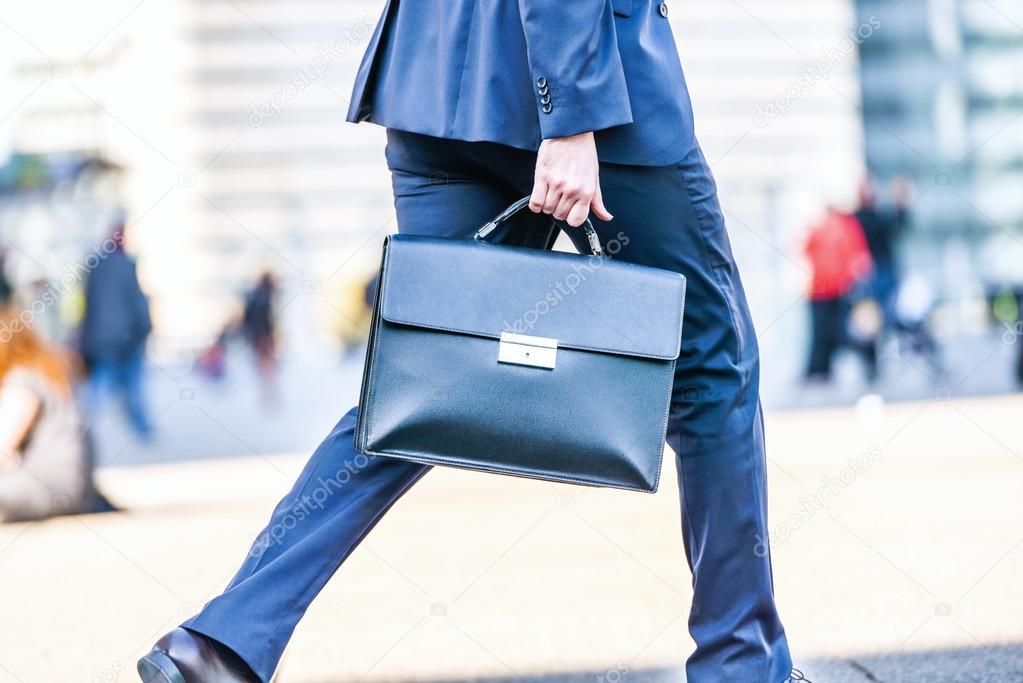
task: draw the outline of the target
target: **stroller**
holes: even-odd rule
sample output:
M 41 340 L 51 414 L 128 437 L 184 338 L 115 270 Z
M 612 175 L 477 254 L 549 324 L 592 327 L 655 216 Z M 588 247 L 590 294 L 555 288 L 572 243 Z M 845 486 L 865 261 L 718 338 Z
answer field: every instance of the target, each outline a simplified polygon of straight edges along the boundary
M 912 354 L 923 358 L 931 369 L 935 380 L 944 375 L 944 366 L 939 345 L 930 328 L 930 320 L 935 308 L 935 298 L 933 290 L 927 280 L 918 275 L 908 277 L 899 287 L 894 304 L 894 330 L 900 354 Z

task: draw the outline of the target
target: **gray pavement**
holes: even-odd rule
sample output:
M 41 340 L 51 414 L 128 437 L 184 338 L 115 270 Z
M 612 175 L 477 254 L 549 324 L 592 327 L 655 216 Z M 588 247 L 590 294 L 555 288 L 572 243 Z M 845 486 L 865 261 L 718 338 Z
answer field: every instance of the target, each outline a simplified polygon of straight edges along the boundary
M 867 680 L 888 683 L 1018 683 L 1023 680 L 1023 646 L 1018 645 L 985 647 L 955 648 L 937 652 L 910 652 L 887 657 L 872 656 L 859 658 L 854 661 L 855 673 L 863 675 Z M 861 680 L 854 677 L 850 681 Z M 836 679 L 836 683 L 841 683 L 841 679 Z M 831 679 L 821 677 L 826 681 Z
M 882 657 L 872 656 L 861 657 L 812 659 L 801 665 L 805 678 L 814 683 L 1018 683 L 1023 680 L 1023 645 L 949 649 L 944 651 L 899 653 Z M 623 670 L 618 674 L 605 670 L 536 674 L 520 677 L 486 677 L 466 679 L 448 678 L 435 680 L 431 683 L 679 683 L 686 680 L 682 666 Z
M 655 496 L 567 486 L 436 469 L 402 499 L 337 573 L 306 615 L 281 666 L 280 683 L 377 683 L 396 681 L 681 681 L 681 663 L 694 646 L 685 628 L 692 595 L 681 547 L 676 476 L 670 459 Z M 1001 683 L 1021 680 L 1023 627 L 1017 606 L 1023 603 L 1023 420 L 1023 397 L 948 399 L 812 411 L 767 412 L 771 518 L 777 595 L 797 663 L 814 683 Z M 225 585 L 279 496 L 291 486 L 307 455 L 266 454 L 106 467 L 99 482 L 123 512 L 0 526 L 0 603 L 6 625 L 0 651 L 0 683 L 133 680 L 132 663 L 160 633 L 184 619 Z

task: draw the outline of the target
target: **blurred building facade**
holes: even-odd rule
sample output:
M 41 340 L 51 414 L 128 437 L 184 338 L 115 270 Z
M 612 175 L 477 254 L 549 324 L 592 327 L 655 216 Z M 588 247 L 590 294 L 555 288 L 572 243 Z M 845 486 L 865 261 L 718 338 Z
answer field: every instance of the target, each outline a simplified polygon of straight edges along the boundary
M 101 5 L 60 2 L 23 5 L 3 23 L 0 48 L 0 162 L 7 180 L 0 198 L 0 229 L 13 278 L 23 291 L 40 278 L 59 285 L 71 299 L 80 295 L 88 264 L 100 252 L 116 221 L 127 211 L 130 247 L 143 255 L 150 282 L 165 280 L 168 291 L 180 282 L 180 260 L 149 258 L 148 254 L 178 256 L 165 246 L 177 240 L 175 229 L 189 222 L 181 193 L 176 192 L 178 156 L 189 138 L 184 112 L 189 100 L 182 71 L 189 62 L 176 30 L 185 17 L 180 4 L 162 3 L 142 10 L 117 0 Z M 27 162 L 40 168 L 39 179 L 28 178 L 19 169 Z M 117 169 L 106 173 L 77 172 L 82 169 Z M 177 273 L 167 281 L 166 272 Z
M 929 271 L 948 296 L 970 284 L 1023 284 L 1023 195 L 1016 189 L 1023 185 L 1023 4 L 998 0 L 856 0 L 858 18 L 887 13 L 886 26 L 860 48 L 866 159 L 870 171 L 883 180 L 903 173 L 914 179 L 918 195 L 913 207 L 914 227 L 904 250 L 914 268 Z
M 223 291 L 225 282 L 242 284 L 256 266 L 277 271 L 283 284 L 282 318 L 288 330 L 318 330 L 321 339 L 336 330 L 343 290 L 353 281 L 361 281 L 378 266 L 378 248 L 385 234 L 394 230 L 389 178 L 381 162 L 382 132 L 344 124 L 352 80 L 366 45 L 374 30 L 382 3 L 305 0 L 285 3 L 262 1 L 244 3 L 242 12 L 233 4 L 210 0 L 194 0 L 185 36 L 196 61 L 191 74 L 195 103 L 190 115 L 195 134 L 193 165 L 196 170 L 194 212 L 201 229 L 195 248 L 209 260 L 198 286 L 201 291 Z
M 121 207 L 127 211 L 130 249 L 139 256 L 141 278 L 153 302 L 158 345 L 170 353 L 205 343 L 238 308 L 238 296 L 264 268 L 278 271 L 288 290 L 282 314 L 286 328 L 331 334 L 331 292 L 342 287 L 349 272 L 359 279 L 376 265 L 373 250 L 362 249 L 392 229 L 388 178 L 379 161 L 383 134 L 366 128 L 354 131 L 343 123 L 351 79 L 376 20 L 376 3 L 337 3 L 324 1 L 227 3 L 191 0 L 151 6 L 116 1 L 94 9 L 71 3 L 26 8 L 0 29 L 8 34 L 0 44 L 0 165 L 15 176 L 26 160 L 54 171 L 71 159 L 95 159 L 124 169 L 115 183 L 44 183 L 38 187 L 18 186 L 0 196 L 0 233 L 12 252 L 11 265 L 21 283 L 43 277 L 56 279 L 80 262 L 104 239 Z
M 782 375 L 797 376 L 805 351 L 804 294 L 809 273 L 801 255 L 806 228 L 820 217 L 828 204 L 851 205 L 856 184 L 864 172 L 857 47 L 877 31 L 870 23 L 858 27 L 853 6 L 846 0 L 825 0 L 809 3 L 798 0 L 756 0 L 742 3 L 699 2 L 671 3 L 670 16 L 694 104 L 697 133 L 715 175 L 733 246 L 760 335 L 760 348 Z
M 125 168 L 122 191 L 143 281 L 152 296 L 158 338 L 170 349 L 206 342 L 234 308 L 238 294 L 256 273 L 269 266 L 281 275 L 284 325 L 330 335 L 342 289 L 375 268 L 381 238 L 395 229 L 380 129 L 343 123 L 351 81 L 383 0 L 296 0 L 292 2 L 191 0 L 142 6 L 117 0 L 91 10 L 69 2 L 66 28 L 53 27 L 50 9 L 26 9 L 3 49 L 10 56 L 3 107 L 11 112 L 0 125 L 0 148 L 29 153 L 85 152 L 107 158 Z M 669 12 L 695 105 L 699 138 L 717 177 L 735 248 L 760 327 L 800 327 L 800 318 L 783 314 L 800 303 L 807 275 L 799 253 L 804 230 L 830 202 L 850 207 L 855 186 L 865 169 L 863 149 L 880 176 L 903 165 L 899 158 L 879 165 L 892 146 L 876 142 L 877 131 L 863 120 L 875 117 L 874 61 L 858 66 L 861 51 L 869 62 L 913 31 L 918 19 L 900 14 L 918 0 L 871 5 L 865 0 L 753 0 L 743 3 L 669 2 Z M 83 254 L 98 232 L 55 221 L 53 239 L 78 240 L 72 250 Z M 781 334 L 777 343 L 803 353 Z M 861 81 L 871 94 L 861 100 Z

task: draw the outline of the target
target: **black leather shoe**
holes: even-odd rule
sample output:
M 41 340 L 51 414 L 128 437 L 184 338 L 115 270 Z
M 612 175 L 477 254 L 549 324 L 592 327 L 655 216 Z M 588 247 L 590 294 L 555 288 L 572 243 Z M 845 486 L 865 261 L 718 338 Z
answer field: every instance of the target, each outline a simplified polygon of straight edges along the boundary
M 227 662 L 228 658 L 235 659 L 220 653 L 210 640 L 183 628 L 177 628 L 158 640 L 153 649 L 138 661 L 137 669 L 143 683 L 260 683 L 259 679 L 241 662 Z

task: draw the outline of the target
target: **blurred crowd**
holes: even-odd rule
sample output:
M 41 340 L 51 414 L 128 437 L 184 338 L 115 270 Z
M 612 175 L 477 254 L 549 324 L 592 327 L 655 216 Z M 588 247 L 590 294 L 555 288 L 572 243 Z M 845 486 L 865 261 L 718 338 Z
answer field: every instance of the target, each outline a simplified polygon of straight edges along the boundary
M 881 376 L 879 346 L 886 341 L 893 342 L 899 358 L 920 357 L 933 380 L 938 381 L 945 375 L 941 346 L 933 329 L 937 302 L 934 290 L 928 279 L 916 274 L 904 272 L 899 256 L 900 242 L 910 223 L 910 185 L 905 179 L 896 178 L 888 189 L 889 205 L 879 203 L 876 183 L 868 177 L 859 187 L 857 206 L 851 212 L 829 205 L 824 217 L 809 229 L 803 248 L 810 265 L 808 292 L 810 315 L 809 351 L 804 374 L 807 383 L 830 382 L 836 355 L 847 350 L 861 358 L 866 378 L 872 384 Z M 993 290 L 988 298 L 991 322 L 1018 326 L 1023 306 L 1023 288 L 1017 287 L 1006 291 Z M 1023 346 L 1021 342 L 1014 371 L 1018 385 L 1023 386 Z
M 113 509 L 94 485 L 95 450 L 91 431 L 102 411 L 115 407 L 140 443 L 158 438 L 146 396 L 147 345 L 153 329 L 149 303 L 138 278 L 135 261 L 125 249 L 123 219 L 115 219 L 101 248 L 84 257 L 80 285 L 68 291 L 55 291 L 55 284 L 41 280 L 15 288 L 5 275 L 4 256 L 0 251 L 0 521 L 39 519 L 57 514 Z M 946 372 L 942 336 L 936 333 L 935 315 L 942 302 L 928 279 L 903 267 L 902 240 L 912 226 L 911 187 L 898 177 L 884 187 L 869 179 L 862 183 L 854 209 L 829 206 L 819 221 L 809 229 L 802 248 L 811 268 L 808 286 L 809 348 L 802 379 L 820 385 L 834 381 L 836 358 L 845 352 L 859 358 L 867 381 L 874 382 L 886 374 L 881 347 L 895 347 L 898 358 L 910 358 L 937 382 Z M 209 383 L 224 380 L 237 348 L 248 348 L 265 403 L 273 407 L 280 399 L 280 342 L 277 321 L 280 284 L 272 271 L 262 271 L 237 297 L 237 306 L 210 335 L 211 342 L 196 353 L 193 369 Z M 987 301 L 991 324 L 1005 330 L 1003 338 L 1018 349 L 1015 377 L 1023 387 L 1023 287 L 990 287 Z M 346 351 L 362 348 L 376 283 L 359 279 L 347 288 L 334 307 L 346 324 L 336 332 Z M 52 318 L 70 297 L 76 314 L 56 322 Z
M 124 225 L 117 225 L 108 239 L 109 248 L 95 258 L 85 280 L 83 316 L 71 342 L 60 345 L 44 341 L 32 327 L 37 313 L 46 310 L 48 298 L 25 299 L 1 273 L 3 299 L 0 317 L 0 500 L 0 518 L 6 521 L 39 519 L 54 514 L 104 510 L 110 507 L 93 485 L 94 451 L 87 418 L 112 394 L 118 398 L 133 429 L 143 439 L 151 438 L 152 430 L 145 403 L 143 387 L 145 346 L 152 329 L 147 301 L 138 282 L 134 261 L 124 251 Z M 75 391 L 78 380 L 84 380 L 85 410 L 80 410 Z
M 7 278 L 0 255 L 0 522 L 37 520 L 55 515 L 114 510 L 113 506 L 97 489 L 93 478 L 96 460 L 91 427 L 107 403 L 115 402 L 139 442 L 155 439 L 154 421 L 146 401 L 146 347 L 152 331 L 149 302 L 140 285 L 134 259 L 125 251 L 123 222 L 117 221 L 102 249 L 83 260 L 87 267 L 79 292 L 81 312 L 69 333 L 40 334 L 37 328 L 48 326 L 45 313 L 59 301 L 59 294 L 48 290 L 52 283 L 34 284 L 19 292 Z M 276 283 L 273 274 L 265 271 L 243 298 L 240 316 L 224 325 L 214 344 L 199 355 L 196 368 L 213 380 L 225 376 L 227 342 L 236 336 L 251 348 L 268 399 L 276 394 L 277 350 L 275 324 Z

